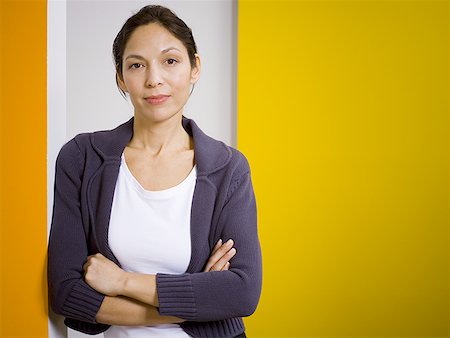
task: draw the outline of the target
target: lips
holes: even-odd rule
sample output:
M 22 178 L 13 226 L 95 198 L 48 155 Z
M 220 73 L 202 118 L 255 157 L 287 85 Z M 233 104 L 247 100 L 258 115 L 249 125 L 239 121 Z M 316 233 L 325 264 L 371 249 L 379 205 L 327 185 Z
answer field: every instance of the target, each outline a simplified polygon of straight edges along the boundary
M 169 99 L 170 95 L 153 95 L 145 98 L 146 101 L 150 104 L 154 105 L 158 105 L 163 103 Z

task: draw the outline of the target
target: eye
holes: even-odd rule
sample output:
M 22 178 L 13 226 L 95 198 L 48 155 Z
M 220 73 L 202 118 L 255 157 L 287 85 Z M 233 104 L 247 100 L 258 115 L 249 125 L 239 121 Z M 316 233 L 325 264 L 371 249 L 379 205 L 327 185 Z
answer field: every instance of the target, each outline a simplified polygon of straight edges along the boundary
M 143 67 L 143 65 L 139 63 L 134 63 L 130 65 L 129 68 L 132 69 L 138 69 Z
M 177 63 L 178 61 L 176 59 L 170 58 L 166 60 L 166 63 L 170 65 L 173 65 Z

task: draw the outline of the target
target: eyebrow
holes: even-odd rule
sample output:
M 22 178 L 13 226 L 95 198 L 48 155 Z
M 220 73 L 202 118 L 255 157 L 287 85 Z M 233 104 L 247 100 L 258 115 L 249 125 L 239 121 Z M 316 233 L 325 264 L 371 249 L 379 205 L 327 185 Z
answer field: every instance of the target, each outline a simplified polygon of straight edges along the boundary
M 172 50 L 176 50 L 176 51 L 180 52 L 182 51 L 175 47 L 170 47 L 168 48 L 167 48 L 161 51 L 163 52 L 160 53 L 164 54 Z
M 124 59 L 126 60 L 132 58 L 143 60 L 145 60 L 146 59 L 142 56 L 137 54 L 130 54 Z M 175 47 L 168 47 L 170 48 L 163 49 L 161 52 L 161 54 L 165 54 L 173 50 L 175 50 L 179 52 L 181 52 L 181 50 Z
M 125 59 L 126 60 L 132 58 L 143 60 L 144 60 L 144 57 L 141 56 L 136 54 L 130 54 L 132 55 L 128 55 Z

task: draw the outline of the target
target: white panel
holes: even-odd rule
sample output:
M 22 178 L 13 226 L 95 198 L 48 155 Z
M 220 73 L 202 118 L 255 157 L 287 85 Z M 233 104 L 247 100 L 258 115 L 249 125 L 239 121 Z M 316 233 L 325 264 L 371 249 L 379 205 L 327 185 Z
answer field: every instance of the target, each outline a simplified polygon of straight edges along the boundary
M 48 65 L 47 70 L 47 200 L 48 232 L 50 229 L 53 200 L 53 190 L 56 158 L 60 148 L 66 139 L 66 2 L 63 0 L 58 1 L 48 1 L 47 14 L 47 61 Z M 67 330 L 63 323 L 62 317 L 55 315 L 49 307 L 49 319 L 48 332 L 50 338 L 61 338 L 67 336 Z

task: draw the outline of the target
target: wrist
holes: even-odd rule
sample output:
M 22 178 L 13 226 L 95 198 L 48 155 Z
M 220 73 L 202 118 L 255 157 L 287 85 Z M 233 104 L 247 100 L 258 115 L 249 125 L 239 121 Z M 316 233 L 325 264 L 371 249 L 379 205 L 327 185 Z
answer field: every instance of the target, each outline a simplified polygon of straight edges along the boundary
M 119 294 L 123 296 L 129 296 L 130 292 L 130 286 L 132 277 L 132 273 L 124 271 L 121 277 L 119 285 L 120 285 L 120 287 Z
M 145 303 L 153 306 L 158 307 L 159 305 L 156 287 L 156 275 L 150 274 L 143 274 L 131 272 L 125 272 L 122 285 L 123 285 L 121 295 L 138 300 Z

